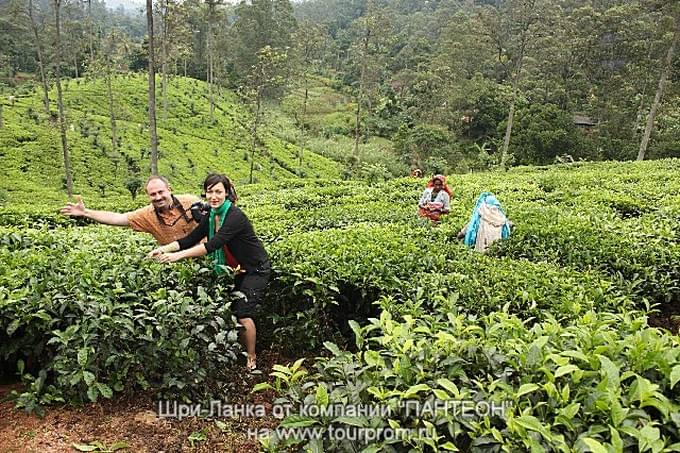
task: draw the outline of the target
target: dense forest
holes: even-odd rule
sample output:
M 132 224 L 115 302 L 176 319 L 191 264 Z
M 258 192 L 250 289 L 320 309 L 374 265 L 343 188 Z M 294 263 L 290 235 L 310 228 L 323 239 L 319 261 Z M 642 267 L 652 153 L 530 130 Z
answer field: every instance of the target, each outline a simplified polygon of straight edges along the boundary
M 168 78 L 181 74 L 208 82 L 212 116 L 214 95 L 224 89 L 235 90 L 253 114 L 252 134 L 256 137 L 263 110 L 275 108 L 288 114 L 299 131 L 297 144 L 304 149 L 312 137 L 345 136 L 347 145 L 340 156 L 350 178 L 366 158 L 360 149 L 374 138 L 384 138 L 389 152 L 376 164 L 392 177 L 417 166 L 427 171 L 463 172 L 485 168 L 579 160 L 624 160 L 680 156 L 680 112 L 677 107 L 680 94 L 680 61 L 677 50 L 680 33 L 680 4 L 671 0 L 318 0 L 293 3 L 286 0 L 251 0 L 234 5 L 218 0 L 160 0 L 146 5 L 154 12 L 107 9 L 105 2 L 62 0 L 10 0 L 2 3 L 0 14 L 0 81 L 5 105 L 17 87 L 32 83 L 44 92 L 45 111 L 57 115 L 57 101 L 47 93 L 60 77 L 105 77 L 128 71 L 157 71 L 160 86 L 154 88 L 159 118 L 166 114 Z M 347 96 L 348 105 L 321 125 L 308 121 L 309 87 L 322 83 Z M 154 57 L 149 65 L 150 48 Z

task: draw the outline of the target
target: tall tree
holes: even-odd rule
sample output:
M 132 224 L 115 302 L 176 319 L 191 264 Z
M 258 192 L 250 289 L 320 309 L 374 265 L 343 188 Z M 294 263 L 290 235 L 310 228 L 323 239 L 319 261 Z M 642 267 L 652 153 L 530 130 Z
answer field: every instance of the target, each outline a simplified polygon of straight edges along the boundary
M 156 124 L 156 104 L 155 81 L 155 57 L 154 34 L 153 0 L 146 0 L 147 29 L 148 35 L 148 105 L 149 125 L 150 143 L 151 175 L 158 175 L 158 142 Z
M 302 170 L 304 153 L 306 143 L 307 111 L 309 96 L 309 90 L 310 76 L 318 64 L 320 57 L 321 46 L 323 42 L 323 34 L 320 27 L 310 22 L 302 22 L 294 34 L 292 38 L 294 45 L 293 57 L 295 61 L 294 65 L 296 78 L 303 92 L 303 98 L 299 109 L 295 110 L 294 115 L 297 125 L 300 131 L 299 148 L 299 164 Z
M 206 55 L 207 59 L 206 72 L 206 79 L 208 86 L 208 93 L 210 108 L 210 117 L 211 121 L 214 121 L 215 100 L 214 95 L 215 50 L 215 40 L 214 25 L 218 18 L 218 6 L 222 4 L 222 0 L 206 0 L 206 20 L 207 24 L 206 43 Z
M 102 39 L 101 50 L 92 65 L 92 71 L 103 75 L 106 84 L 109 115 L 111 130 L 112 151 L 115 156 L 118 148 L 118 134 L 116 116 L 116 110 L 114 102 L 114 91 L 112 86 L 113 78 L 118 71 L 122 63 L 122 59 L 127 52 L 128 46 L 124 35 L 118 30 L 114 28 L 107 33 Z
M 57 98 L 59 117 L 59 124 L 63 155 L 67 193 L 70 198 L 73 194 L 73 180 L 70 155 L 67 141 L 65 117 L 62 93 L 61 80 L 61 24 L 60 11 L 61 13 L 62 0 L 53 0 L 53 6 L 55 18 L 55 80 L 57 91 Z
M 175 73 L 177 72 L 176 61 L 184 48 L 188 55 L 188 46 L 191 38 L 191 34 L 187 25 L 188 4 L 184 3 L 180 3 L 176 0 L 161 0 L 159 4 L 161 24 L 161 38 L 160 51 L 162 115 L 163 120 L 166 121 L 168 113 L 168 95 L 169 75 L 171 71 L 170 65 L 175 62 Z
M 673 67 L 673 61 L 680 37 L 680 8 L 676 3 L 674 13 L 674 28 L 672 40 L 667 52 L 664 66 L 661 71 L 655 97 L 649 112 L 646 125 L 640 145 L 639 151 L 637 156 L 637 160 L 644 160 L 654 124 L 655 119 L 665 90 L 666 84 Z
M 9 75 L 8 73 L 10 69 L 8 63 L 9 57 L 0 50 L 0 80 L 7 80 Z M 4 102 L 5 98 L 5 91 L 6 85 L 4 82 L 0 81 L 0 129 L 4 128 L 3 109 Z
M 503 169 L 507 166 L 508 152 L 514 120 L 518 91 L 526 56 L 535 40 L 538 30 L 539 20 L 543 17 L 541 12 L 544 0 L 502 0 L 499 8 L 487 7 L 483 16 L 485 24 L 484 32 L 493 44 L 497 52 L 497 63 L 502 69 L 502 77 L 509 85 L 511 89 L 511 97 L 502 149 L 500 162 Z
M 161 93 L 163 110 L 162 108 L 162 117 L 164 121 L 167 121 L 168 106 L 167 93 L 168 74 L 169 44 L 170 36 L 169 29 L 170 31 L 171 0 L 160 0 L 159 7 L 160 7 L 161 29 Z
M 250 133 L 251 137 L 251 145 L 249 183 L 254 183 L 255 156 L 260 139 L 258 135 L 260 126 L 263 120 L 264 113 L 263 104 L 267 92 L 277 92 L 276 88 L 284 84 L 284 75 L 287 55 L 268 46 L 266 46 L 257 53 L 258 60 L 248 75 L 244 84 L 239 87 L 239 94 L 249 108 L 251 115 Z
M 46 72 L 44 66 L 44 54 L 43 46 L 39 31 L 39 28 L 34 15 L 33 0 L 28 0 L 28 14 L 35 41 L 34 42 L 38 60 L 37 58 L 42 89 L 43 89 L 43 102 L 46 114 L 49 118 L 50 110 L 49 89 Z
M 93 23 L 94 23 L 92 15 L 92 0 L 87 0 L 87 29 L 88 37 L 89 57 L 90 63 L 94 62 L 94 27 Z
M 371 113 L 378 94 L 384 72 L 388 64 L 386 60 L 392 37 L 391 30 L 392 21 L 386 11 L 380 8 L 377 2 L 373 0 L 368 0 L 366 14 L 355 21 L 351 30 L 353 38 L 349 51 L 350 56 L 348 77 L 353 83 L 356 106 L 355 110 L 354 139 L 353 156 L 357 161 L 359 153 L 359 144 L 362 138 L 368 139 L 369 132 L 363 121 L 364 116 Z
M 258 52 L 267 46 L 279 52 L 285 52 L 286 48 L 291 47 L 291 35 L 297 27 L 292 7 L 289 0 L 253 0 L 249 2 L 243 1 L 236 8 L 234 13 L 236 17 L 231 32 L 231 51 L 236 77 L 242 81 L 250 72 L 252 67 L 259 64 Z

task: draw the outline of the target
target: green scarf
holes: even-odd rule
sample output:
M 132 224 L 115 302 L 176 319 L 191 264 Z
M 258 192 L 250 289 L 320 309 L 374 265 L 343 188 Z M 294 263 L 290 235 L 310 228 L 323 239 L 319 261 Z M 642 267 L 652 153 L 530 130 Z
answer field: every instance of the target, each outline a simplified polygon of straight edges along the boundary
M 216 209 L 211 208 L 209 215 L 209 223 L 208 240 L 212 239 L 215 234 L 215 216 L 219 216 L 220 220 L 220 229 L 226 219 L 226 215 L 232 204 L 230 200 L 226 199 L 222 205 Z M 225 272 L 222 266 L 225 266 L 226 260 L 223 247 L 221 247 L 211 253 L 210 255 L 213 259 L 213 266 L 216 273 L 221 274 Z

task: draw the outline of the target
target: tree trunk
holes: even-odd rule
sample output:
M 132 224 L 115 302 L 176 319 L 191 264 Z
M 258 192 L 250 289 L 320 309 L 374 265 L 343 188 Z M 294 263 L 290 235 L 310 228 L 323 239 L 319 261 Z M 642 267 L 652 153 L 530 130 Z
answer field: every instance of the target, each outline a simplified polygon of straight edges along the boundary
M 156 126 L 156 110 L 155 87 L 155 55 L 154 40 L 153 17 L 153 0 L 146 0 L 146 5 L 147 23 L 149 38 L 148 75 L 148 102 L 149 126 L 151 153 L 151 175 L 158 175 L 158 142 Z
M 65 118 L 61 85 L 60 74 L 61 59 L 60 14 L 61 0 L 53 0 L 54 4 L 55 20 L 55 48 L 55 74 L 57 93 L 57 98 L 59 117 L 59 123 L 64 163 L 66 182 L 67 193 L 70 198 L 73 194 L 73 181 L 70 157 L 67 140 Z
M 306 117 L 308 98 L 308 81 L 306 75 L 304 80 L 305 88 L 305 93 L 304 97 L 302 114 L 300 127 L 301 129 L 301 138 L 300 149 L 299 164 L 301 171 L 303 164 L 303 158 L 306 141 L 306 134 L 305 127 Z
M 75 78 L 78 78 L 79 76 L 78 65 L 77 54 L 74 53 L 73 59 L 74 57 L 74 62 Z
M 211 40 L 212 36 L 212 23 L 210 22 L 213 13 L 211 8 L 209 12 L 208 25 L 208 29 L 206 37 L 207 59 L 207 72 L 206 76 L 208 85 L 208 89 L 210 108 L 210 115 L 211 121 L 214 121 L 214 108 L 213 79 L 213 67 L 212 44 Z
M 361 105 L 362 97 L 361 90 L 360 86 L 360 91 L 357 100 L 357 106 L 355 114 L 355 141 L 354 145 L 353 154 L 358 159 L 359 144 L 360 132 L 360 123 Z
M 210 61 L 210 82 L 209 86 L 210 92 L 210 113 L 211 121 L 214 121 L 215 102 L 214 89 L 214 61 L 213 56 L 211 50 Z
M 117 132 L 115 114 L 113 102 L 113 94 L 111 84 L 111 77 L 110 68 L 107 69 L 106 80 L 109 108 L 111 128 L 112 134 L 111 133 L 112 141 L 112 149 L 114 156 L 117 151 Z
M 257 142 L 257 133 L 261 103 L 261 98 L 260 89 L 258 88 L 256 96 L 256 109 L 253 127 L 252 130 L 252 139 L 251 158 L 250 167 L 249 182 L 252 184 L 254 180 L 254 172 L 255 154 Z
M 645 100 L 648 89 L 650 85 L 650 71 L 645 71 L 644 80 L 642 84 L 642 91 L 640 95 L 640 102 L 638 106 L 635 121 L 632 125 L 631 130 L 633 138 L 637 137 L 642 132 L 640 125 L 644 118 L 646 109 L 645 108 Z M 649 40 L 647 48 L 647 60 L 652 60 L 654 47 L 652 40 Z
M 91 0 L 87 0 L 88 8 L 88 27 L 89 41 L 89 45 L 90 63 L 94 62 L 94 49 L 93 42 L 94 34 L 92 17 L 91 8 Z
M 168 0 L 165 0 L 165 6 L 163 9 L 163 16 L 162 51 L 162 64 L 161 68 L 162 74 L 162 94 L 163 116 L 163 120 L 167 123 L 168 102 L 167 97 L 167 87 L 168 79 L 167 75 L 168 43 Z
M 368 52 L 369 40 L 371 31 L 367 28 L 365 34 L 363 45 L 363 49 L 361 57 L 361 69 L 359 85 L 359 91 L 357 99 L 357 106 L 355 120 L 355 133 L 354 156 L 358 159 L 360 131 L 360 124 L 361 104 L 363 100 L 365 87 L 365 75 L 367 62 L 366 61 Z
M 505 170 L 506 168 L 508 152 L 511 135 L 513 126 L 515 105 L 516 99 L 516 94 L 514 89 L 513 94 L 509 112 L 503 146 L 501 154 L 501 160 L 500 164 L 502 169 Z
M 49 89 L 46 75 L 43 64 L 43 55 L 42 44 L 39 36 L 38 29 L 33 14 L 33 7 L 32 0 L 29 0 L 28 9 L 31 26 L 34 36 L 38 60 L 39 71 L 43 90 L 43 100 L 46 114 L 49 118 L 50 114 L 50 110 Z
M 661 102 L 667 79 L 671 71 L 673 59 L 680 35 L 680 18 L 676 18 L 676 27 L 671 45 L 669 48 L 666 56 L 665 65 L 661 73 L 658 86 L 654 100 L 649 113 L 645 130 L 641 142 L 637 159 L 639 161 L 644 160 L 657 112 Z
M 162 77 L 162 81 L 163 89 L 162 87 L 163 107 L 163 120 L 167 122 L 168 111 L 168 107 L 167 88 L 168 80 L 167 69 L 165 64 L 163 64 L 162 69 L 163 74 Z
M 646 94 L 647 84 L 644 84 L 642 92 L 640 98 L 640 102 L 638 107 L 635 121 L 632 127 L 632 136 L 635 137 L 637 136 L 640 130 L 639 129 L 644 113 L 644 103 Z

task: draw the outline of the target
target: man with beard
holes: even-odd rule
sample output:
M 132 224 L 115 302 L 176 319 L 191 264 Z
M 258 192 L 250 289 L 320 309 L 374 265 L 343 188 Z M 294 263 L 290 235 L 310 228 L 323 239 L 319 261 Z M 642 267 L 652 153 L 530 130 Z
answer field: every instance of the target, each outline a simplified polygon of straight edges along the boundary
M 192 195 L 174 195 L 167 179 L 161 176 L 154 175 L 149 178 L 145 185 L 145 190 L 149 198 L 150 204 L 137 210 L 125 213 L 119 213 L 108 211 L 99 211 L 86 208 L 79 195 L 76 203 L 68 203 L 60 212 L 65 215 L 89 218 L 97 222 L 109 225 L 130 227 L 134 230 L 151 234 L 159 244 L 164 245 L 180 239 L 186 236 L 197 226 L 200 219 L 195 219 L 192 215 L 191 206 L 200 199 Z

